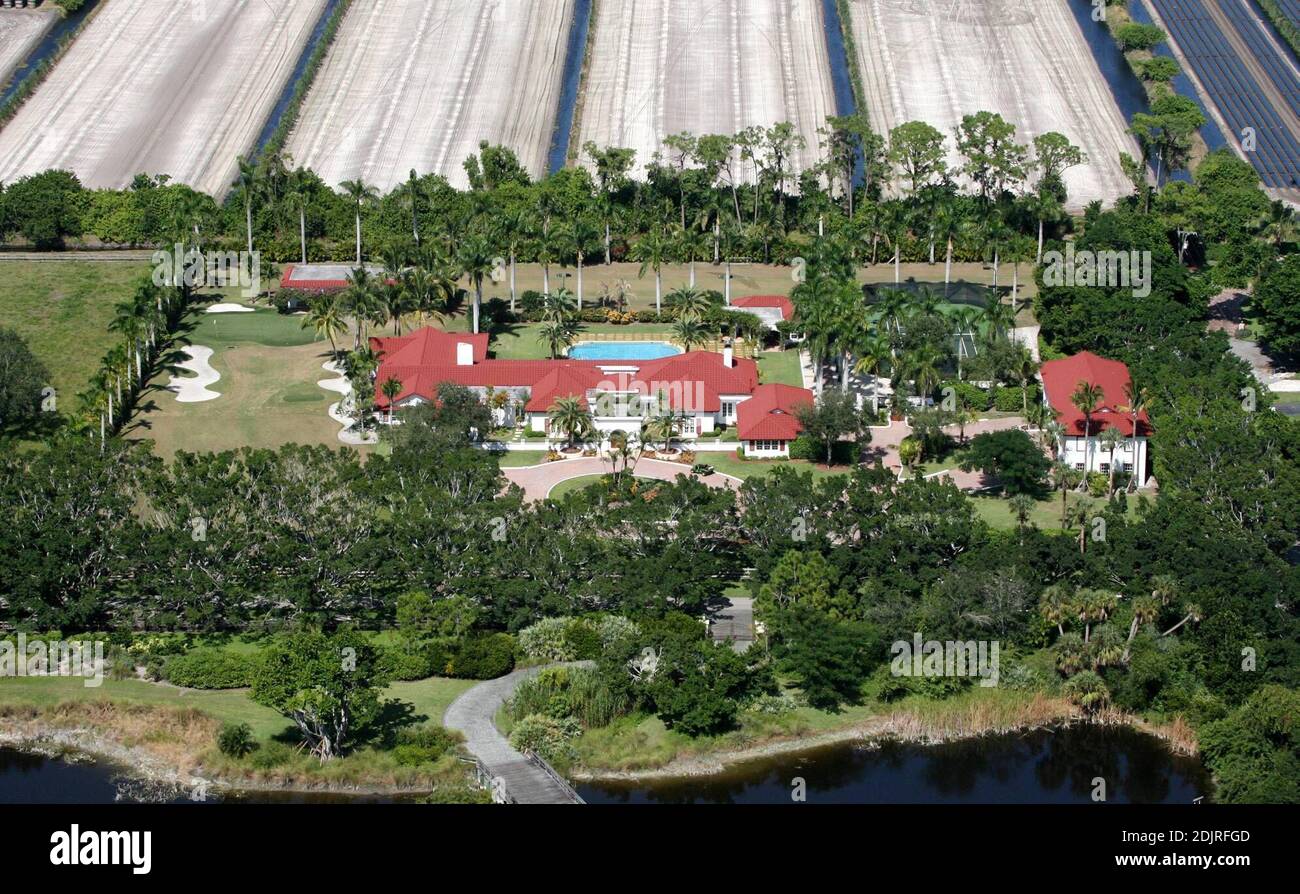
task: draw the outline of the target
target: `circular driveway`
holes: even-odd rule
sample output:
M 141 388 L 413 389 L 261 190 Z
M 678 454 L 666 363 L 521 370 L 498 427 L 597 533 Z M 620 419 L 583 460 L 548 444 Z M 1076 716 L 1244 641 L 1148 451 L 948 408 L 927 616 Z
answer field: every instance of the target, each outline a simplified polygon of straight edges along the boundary
M 506 478 L 523 489 L 529 500 L 544 500 L 559 483 L 576 478 L 613 473 L 613 463 L 604 457 L 584 457 L 559 461 L 528 467 L 502 469 Z M 689 475 L 691 467 L 684 464 L 643 458 L 634 466 L 632 473 L 639 478 L 648 478 L 672 482 L 680 475 Z M 742 480 L 719 472 L 699 479 L 711 487 L 738 489 Z M 707 455 L 702 455 L 698 461 L 707 464 Z

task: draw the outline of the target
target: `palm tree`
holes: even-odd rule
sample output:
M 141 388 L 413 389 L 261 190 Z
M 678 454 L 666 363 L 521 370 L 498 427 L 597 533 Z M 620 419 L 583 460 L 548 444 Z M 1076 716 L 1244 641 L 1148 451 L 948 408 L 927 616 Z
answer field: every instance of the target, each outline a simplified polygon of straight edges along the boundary
M 573 449 L 578 438 L 587 438 L 595 426 L 590 412 L 577 397 L 558 397 L 548 412 L 548 423 L 552 430 L 558 429 L 566 435 L 568 448 Z
M 873 381 L 872 392 L 873 419 L 879 415 L 879 395 L 880 373 L 891 360 L 892 353 L 889 340 L 877 333 L 860 344 L 857 351 L 857 362 L 854 368 L 855 375 L 870 375 Z
M 419 228 L 418 207 L 420 197 L 419 180 L 416 170 L 412 168 L 409 173 L 408 181 L 405 187 L 405 200 L 409 203 L 412 217 L 412 231 L 415 244 L 420 245 L 421 240 Z
M 1017 522 L 1021 545 L 1023 545 L 1023 536 L 1026 525 L 1036 504 L 1035 500 L 1027 494 L 1016 494 L 1009 499 L 1008 504 Z
M 1128 491 L 1136 491 L 1137 483 L 1144 471 L 1138 468 L 1139 457 L 1138 452 L 1139 418 L 1149 405 L 1150 397 L 1148 390 L 1136 384 L 1131 378 L 1125 386 L 1127 404 L 1121 409 L 1130 414 L 1132 429 L 1131 441 L 1133 461 L 1133 468 L 1128 487 Z
M 1294 210 L 1282 200 L 1274 200 L 1271 205 L 1266 220 L 1263 235 L 1272 235 L 1275 249 L 1280 253 L 1285 243 L 1291 239 L 1296 230 L 1296 216 Z
M 353 316 L 356 326 L 355 346 L 359 348 L 365 335 L 366 323 L 375 316 L 380 305 L 377 294 L 377 283 L 366 267 L 356 267 L 349 276 L 349 284 L 342 295 L 345 309 Z
M 247 241 L 247 249 L 250 256 L 253 251 L 252 205 L 255 188 L 259 180 L 256 166 L 249 159 L 239 158 L 238 163 L 238 176 L 243 194 L 246 219 Z
M 455 293 L 455 285 L 450 279 L 436 275 L 423 267 L 417 266 L 404 271 L 401 277 L 401 287 L 406 297 L 406 305 L 417 314 L 421 324 L 427 317 L 435 317 L 441 324 L 444 319 Z
M 499 243 L 505 245 L 509 267 L 510 311 L 514 313 L 517 295 L 516 278 L 517 254 L 528 236 L 531 217 L 527 211 L 521 208 L 513 208 L 497 218 L 498 229 L 496 235 Z
M 329 339 L 331 346 L 331 357 L 337 357 L 338 351 L 335 337 L 346 332 L 347 326 L 343 316 L 343 311 L 337 296 L 329 295 L 318 295 L 310 301 L 307 314 L 303 319 L 302 328 L 313 328 L 317 339 L 323 335 Z
M 298 216 L 301 250 L 301 262 L 305 266 L 308 262 L 305 217 L 310 198 L 310 192 L 307 187 L 305 172 L 300 170 L 292 176 L 286 198 L 291 208 L 295 209 Z
M 578 217 L 567 229 L 566 234 L 576 257 L 577 273 L 577 307 L 580 313 L 583 305 L 584 293 L 583 271 L 588 248 L 599 240 L 601 234 L 597 226 L 584 218 Z
M 539 335 L 549 345 L 551 359 L 558 359 L 562 350 L 569 348 L 576 342 L 579 329 L 576 321 L 569 319 L 558 319 L 545 322 L 539 327 Z
M 356 263 L 359 267 L 363 264 L 362 253 L 361 219 L 363 206 L 368 203 L 378 201 L 378 193 L 376 189 L 359 179 L 344 181 L 340 184 L 341 188 L 354 205 L 356 244 Z
M 1099 448 L 1109 452 L 1108 497 L 1113 496 L 1115 489 L 1115 451 L 1125 440 L 1119 430 L 1112 426 L 1103 430 L 1099 437 Z
M 1061 519 L 1061 526 L 1063 531 L 1067 526 L 1068 492 L 1073 472 L 1067 463 L 1057 460 L 1052 463 L 1050 473 L 1054 488 L 1060 490 L 1062 496 Z
M 1121 660 L 1125 664 L 1129 663 L 1131 652 L 1131 646 L 1140 625 L 1151 623 L 1159 616 L 1160 603 L 1153 597 L 1144 597 L 1134 599 L 1133 608 L 1133 616 Z
M 403 383 L 395 377 L 389 376 L 381 385 L 380 389 L 388 403 L 388 424 L 391 426 L 393 422 L 394 406 L 394 402 L 396 398 L 403 390 Z
M 643 278 L 648 269 L 653 269 L 655 276 L 655 299 L 656 315 L 661 314 L 662 296 L 662 266 L 668 253 L 668 245 L 661 229 L 654 228 L 641 237 L 633 247 L 631 254 L 633 259 L 641 262 L 639 276 Z
M 1022 405 L 1024 414 L 1027 419 L 1029 414 L 1028 395 L 1028 388 L 1030 383 L 1035 380 L 1040 366 L 1033 359 L 1032 355 L 1025 349 L 1021 348 L 1012 364 L 1011 373 L 1020 383 L 1022 392 Z
M 461 241 L 456 251 L 456 264 L 459 275 L 469 277 L 473 284 L 475 292 L 472 313 L 472 332 L 477 335 L 480 330 L 480 312 L 482 300 L 484 278 L 490 275 L 495 268 L 496 258 L 485 236 L 478 234 L 474 234 Z
M 668 301 L 676 310 L 679 317 L 688 317 L 702 318 L 713 306 L 707 293 L 692 286 L 685 286 L 670 292 L 667 296 Z
M 1067 510 L 1068 521 L 1070 526 L 1077 526 L 1079 530 L 1078 537 L 1078 542 L 1081 554 L 1086 554 L 1086 535 L 1088 524 L 1092 516 L 1092 502 L 1082 499 Z
M 921 399 L 923 407 L 925 401 L 938 385 L 942 378 L 940 370 L 942 359 L 938 351 L 923 345 L 904 358 L 903 367 L 903 376 L 913 382 L 915 396 Z
M 1162 636 L 1168 636 L 1174 633 L 1190 620 L 1194 623 L 1199 623 L 1203 618 L 1203 613 L 1199 605 L 1194 603 L 1187 603 L 1184 607 L 1187 613 L 1183 618 L 1170 628 L 1163 633 Z
M 1068 585 L 1061 583 L 1056 583 L 1045 588 L 1040 598 L 1039 611 L 1044 620 L 1056 626 L 1058 631 L 1058 636 L 1064 636 L 1064 623 L 1074 616 L 1073 595 Z
M 567 288 L 561 288 L 555 292 L 543 296 L 542 307 L 542 317 L 544 321 L 553 322 L 560 322 L 572 320 L 576 312 L 573 294 Z
M 672 332 L 675 339 L 682 344 L 685 351 L 689 353 L 694 347 L 705 344 L 709 337 L 709 331 L 705 324 L 696 316 L 687 314 L 678 318 L 673 325 Z
M 944 292 L 945 299 L 950 294 L 951 276 L 955 241 L 963 230 L 964 222 L 959 208 L 955 201 L 949 199 L 938 206 L 932 224 L 934 238 L 944 241 L 946 246 L 945 259 Z
M 678 228 L 672 239 L 672 246 L 680 257 L 688 262 L 689 287 L 694 288 L 696 284 L 696 260 L 706 256 L 712 246 L 712 239 L 707 233 L 691 228 Z
M 680 432 L 684 417 L 680 414 L 675 412 L 669 407 L 665 405 L 664 396 L 660 395 L 659 405 L 661 409 L 656 415 L 645 423 L 644 432 L 647 439 L 652 441 L 658 440 L 663 442 L 664 453 L 671 449 L 671 441 Z
M 1104 392 L 1101 386 L 1080 380 L 1070 398 L 1072 403 L 1084 416 L 1085 455 L 1083 485 L 1086 485 L 1087 474 L 1091 469 L 1091 424 L 1092 416 L 1098 405 L 1104 398 Z

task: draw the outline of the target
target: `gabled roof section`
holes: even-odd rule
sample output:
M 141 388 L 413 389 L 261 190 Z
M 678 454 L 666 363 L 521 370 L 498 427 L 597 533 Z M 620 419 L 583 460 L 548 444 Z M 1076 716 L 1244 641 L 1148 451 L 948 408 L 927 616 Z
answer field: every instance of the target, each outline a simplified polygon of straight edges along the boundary
M 757 387 L 750 399 L 739 404 L 737 408 L 737 432 L 740 440 L 770 440 L 793 441 L 802 430 L 797 414 L 801 407 L 813 405 L 814 399 L 812 392 L 807 389 L 781 384 L 766 384 Z
M 1128 399 L 1125 390 L 1130 381 L 1129 370 L 1124 363 L 1099 356 L 1087 351 L 1068 357 L 1043 363 L 1040 371 L 1049 405 L 1059 413 L 1059 420 L 1069 436 L 1084 436 L 1085 416 L 1070 399 L 1081 382 L 1100 386 L 1104 396 L 1092 413 L 1091 435 L 1096 436 L 1107 428 L 1116 428 L 1125 436 L 1133 436 L 1132 413 L 1127 409 Z M 1138 436 L 1146 436 L 1151 433 L 1148 415 L 1144 411 L 1138 415 Z

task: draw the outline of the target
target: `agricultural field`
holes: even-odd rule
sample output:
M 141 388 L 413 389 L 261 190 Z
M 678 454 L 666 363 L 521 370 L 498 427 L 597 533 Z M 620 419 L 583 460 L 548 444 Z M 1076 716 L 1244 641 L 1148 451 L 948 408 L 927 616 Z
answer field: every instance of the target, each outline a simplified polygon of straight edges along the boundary
M 0 90 L 6 87 L 11 74 L 21 65 L 31 51 L 49 31 L 58 19 L 58 12 L 52 8 L 38 9 L 0 9 Z
M 284 89 L 327 0 L 282 0 L 277 4 L 196 0 L 144 3 L 133 0 L 106 0 L 43 84 L 0 133 L 0 182 L 55 168 L 71 170 L 90 188 L 124 188 L 137 173 L 164 174 L 215 196 L 223 195 L 236 175 L 238 157 L 251 149 Z
M 1095 199 L 1110 202 L 1132 191 L 1118 161 L 1121 151 L 1140 158 L 1138 148 L 1065 0 L 849 0 L 852 32 L 873 127 L 883 133 L 907 121 L 923 120 L 949 136 L 950 167 L 960 163 L 952 135 L 963 116 L 980 111 L 997 112 L 1017 127 L 1017 141 L 1026 144 L 1045 132 L 1059 131 L 1084 150 L 1089 162 L 1065 173 L 1070 209 L 1079 210 Z
M 583 102 L 579 142 L 594 141 L 597 145 L 635 148 L 637 173 L 643 173 L 665 137 L 682 132 L 697 134 L 733 134 L 753 125 L 767 127 L 788 120 L 808 144 L 790 160 L 792 178 L 819 160 L 818 130 L 836 110 L 820 0 L 642 0 L 638 3 L 603 3 L 599 4 Z M 754 171 L 738 168 L 739 176 L 752 180 Z
M 510 147 L 533 175 L 543 176 L 554 129 L 574 0 L 526 4 L 500 0 L 436 0 L 414 3 L 404 0 L 374 0 L 351 7 L 304 104 L 286 149 L 295 161 L 312 169 L 331 185 L 356 178 L 385 191 L 407 179 L 410 170 L 445 175 L 458 189 L 469 185 L 462 164 L 485 141 Z

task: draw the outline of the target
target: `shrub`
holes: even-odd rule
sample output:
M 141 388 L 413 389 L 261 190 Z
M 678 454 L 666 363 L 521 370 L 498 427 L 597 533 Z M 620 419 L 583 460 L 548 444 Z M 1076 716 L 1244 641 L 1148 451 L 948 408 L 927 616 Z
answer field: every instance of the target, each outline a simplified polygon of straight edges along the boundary
M 217 737 L 217 744 L 220 751 L 225 755 L 235 758 L 241 758 L 252 752 L 256 746 L 252 734 L 251 727 L 246 723 L 236 723 L 226 722 L 221 725 Z
M 588 621 L 581 619 L 572 619 L 565 628 L 564 634 L 571 651 L 577 660 L 593 660 L 600 657 L 601 643 L 599 636 L 595 628 Z
M 616 615 L 609 615 L 600 618 L 596 623 L 596 627 L 600 640 L 602 650 L 609 650 L 617 642 L 639 636 L 640 632 L 639 625 L 624 617 Z
M 575 656 L 567 636 L 568 626 L 568 618 L 545 618 L 520 631 L 518 640 L 520 650 L 530 658 L 564 661 L 574 660 Z
M 515 638 L 502 632 L 468 637 L 458 647 L 454 656 L 448 663 L 448 676 L 471 679 L 491 679 L 502 676 L 513 670 L 515 664 L 516 646 Z
M 688 465 L 694 465 L 696 461 L 696 452 L 689 450 L 683 450 L 679 456 L 678 461 Z
M 200 648 L 171 658 L 165 664 L 163 670 L 165 678 L 170 682 L 179 686 L 198 689 L 227 689 L 251 686 L 256 666 L 256 660 L 253 656 L 212 648 Z
M 461 740 L 459 735 L 440 726 L 431 725 L 404 729 L 399 732 L 393 751 L 394 760 L 401 766 L 417 766 L 421 764 L 433 763 L 455 747 Z
M 590 728 L 606 726 L 631 709 L 627 693 L 616 691 L 594 670 L 586 668 L 557 667 L 544 669 L 536 676 L 521 683 L 507 707 L 510 715 L 516 722 L 530 715 L 544 715 L 555 719 L 576 718 L 582 726 Z
M 571 741 L 581 733 L 581 726 L 575 718 L 569 717 L 558 719 L 539 714 L 525 716 L 517 723 L 510 736 L 510 745 L 518 750 L 534 752 L 549 762 L 568 762 L 576 759 L 577 753 Z
M 1091 496 L 1096 497 L 1106 497 L 1109 487 L 1109 480 L 1107 474 L 1093 471 L 1088 473 L 1087 482 L 1087 487 Z
M 436 659 L 438 650 L 429 647 L 414 646 L 391 648 L 381 647 L 376 666 L 386 679 L 404 681 L 420 680 L 436 675 L 439 669 Z
M 975 411 L 987 411 L 992 406 L 993 396 L 987 391 L 968 382 L 954 380 L 945 382 L 940 385 L 940 392 L 943 393 L 945 389 L 951 388 L 956 396 L 964 403 Z
M 291 762 L 295 755 L 295 751 L 284 743 L 272 740 L 252 752 L 249 761 L 253 768 L 261 770 L 271 770 Z
M 1023 412 L 1025 400 L 1020 387 L 999 387 L 994 390 L 994 409 L 1000 412 L 1015 413 Z M 1037 402 L 1041 402 L 1040 389 L 1036 383 L 1028 387 L 1028 402 L 1031 406 Z

